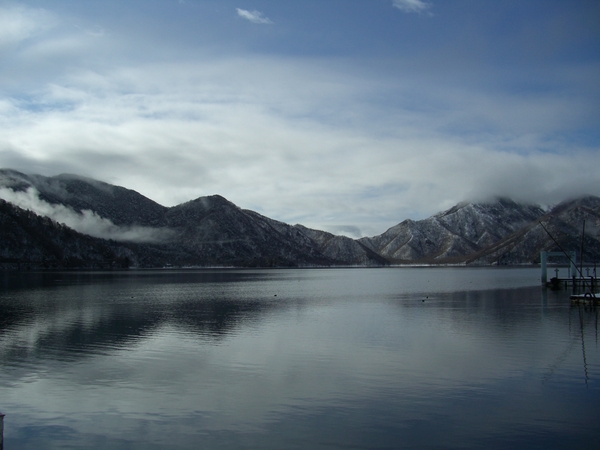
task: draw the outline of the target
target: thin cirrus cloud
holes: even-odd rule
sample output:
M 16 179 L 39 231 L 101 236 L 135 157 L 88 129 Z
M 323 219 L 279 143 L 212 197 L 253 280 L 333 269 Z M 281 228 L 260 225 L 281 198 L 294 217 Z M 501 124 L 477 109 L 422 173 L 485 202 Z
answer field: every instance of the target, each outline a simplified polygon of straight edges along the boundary
M 237 9 L 237 15 L 253 23 L 258 24 L 273 24 L 273 22 L 262 13 L 256 10 L 250 11 L 238 8 Z
M 432 6 L 428 3 L 421 0 L 393 0 L 393 6 L 398 9 L 406 13 L 419 13 L 423 12 L 427 10 Z

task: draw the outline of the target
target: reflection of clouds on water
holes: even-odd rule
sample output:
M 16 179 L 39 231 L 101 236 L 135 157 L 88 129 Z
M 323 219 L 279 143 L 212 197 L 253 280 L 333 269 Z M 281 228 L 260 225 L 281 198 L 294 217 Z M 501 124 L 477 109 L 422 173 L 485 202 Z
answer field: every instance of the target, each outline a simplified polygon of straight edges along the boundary
M 550 381 L 545 378 L 548 368 L 579 331 L 574 320 L 569 329 L 569 310 L 552 297 L 541 314 L 539 289 L 472 291 L 432 295 L 423 303 L 420 295 L 389 296 L 389 287 L 372 288 L 370 297 L 365 296 L 363 272 L 351 272 L 352 280 L 343 271 L 281 271 L 281 279 L 268 270 L 263 275 L 247 272 L 224 283 L 207 280 L 203 283 L 122 279 L 18 291 L 22 316 L 6 326 L 0 336 L 0 353 L 5 371 L 0 389 L 4 403 L 18 418 L 7 431 L 7 440 L 25 426 L 46 424 L 51 428 L 38 430 L 41 436 L 57 424 L 68 427 L 77 439 L 101 442 L 99 436 L 109 436 L 112 448 L 150 442 L 162 446 L 181 441 L 181 448 L 194 448 L 200 434 L 217 448 L 229 439 L 256 443 L 256 448 L 275 448 L 286 432 L 307 445 L 306 434 L 366 446 L 387 426 L 389 436 L 407 436 L 420 446 L 427 435 L 428 443 L 484 442 L 489 436 L 510 435 L 520 426 L 543 434 L 583 430 L 597 411 L 598 395 L 575 397 L 569 393 L 582 387 L 580 354 L 572 352 L 557 366 Z M 587 359 L 591 382 L 600 376 L 597 349 L 591 349 Z M 370 272 L 379 280 L 391 271 Z M 337 295 L 333 286 L 344 280 Z M 315 293 L 328 286 L 321 299 Z

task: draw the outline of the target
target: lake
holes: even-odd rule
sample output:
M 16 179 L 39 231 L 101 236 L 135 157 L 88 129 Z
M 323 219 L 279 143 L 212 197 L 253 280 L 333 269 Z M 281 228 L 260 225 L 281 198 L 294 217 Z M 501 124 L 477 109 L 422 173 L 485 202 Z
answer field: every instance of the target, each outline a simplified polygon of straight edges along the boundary
M 600 357 L 597 308 L 569 305 L 569 292 L 541 289 L 539 268 L 359 268 L 353 269 L 175 270 L 104 272 L 0 272 L 0 411 L 4 413 L 4 450 L 25 449 L 395 449 L 399 448 L 496 449 L 598 449 L 600 444 Z

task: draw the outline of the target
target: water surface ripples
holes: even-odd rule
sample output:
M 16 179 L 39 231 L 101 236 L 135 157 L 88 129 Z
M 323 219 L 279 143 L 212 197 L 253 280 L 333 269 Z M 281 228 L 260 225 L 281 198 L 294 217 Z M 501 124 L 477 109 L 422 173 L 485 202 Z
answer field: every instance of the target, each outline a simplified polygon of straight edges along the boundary
M 600 408 L 600 352 L 598 346 L 598 311 L 569 305 L 567 292 L 548 292 L 538 287 L 538 269 L 421 268 L 417 269 L 248 270 L 4 273 L 0 295 L 0 410 L 5 413 L 5 448 L 170 448 L 174 449 L 215 448 L 514 448 L 595 448 L 600 436 L 596 422 Z

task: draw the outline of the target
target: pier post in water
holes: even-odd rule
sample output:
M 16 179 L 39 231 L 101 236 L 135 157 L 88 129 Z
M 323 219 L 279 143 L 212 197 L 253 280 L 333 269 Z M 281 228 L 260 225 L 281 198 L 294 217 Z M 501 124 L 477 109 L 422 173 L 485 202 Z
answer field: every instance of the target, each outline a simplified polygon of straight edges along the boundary
M 3 450 L 3 420 L 5 416 L 4 414 L 0 413 L 0 450 Z
M 544 287 L 547 283 L 547 253 L 546 251 L 542 251 L 540 255 L 541 271 L 541 278 L 542 284 Z

